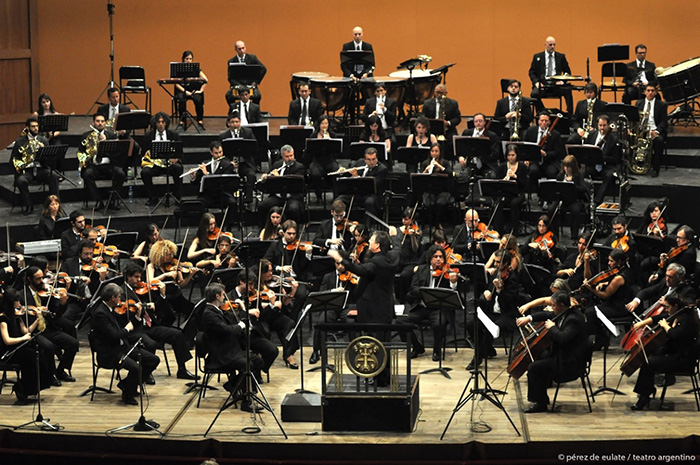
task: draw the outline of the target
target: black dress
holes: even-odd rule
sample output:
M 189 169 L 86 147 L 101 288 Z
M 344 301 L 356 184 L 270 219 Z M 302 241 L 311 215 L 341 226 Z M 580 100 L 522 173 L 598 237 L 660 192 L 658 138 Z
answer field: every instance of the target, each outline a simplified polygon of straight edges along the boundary
M 34 344 L 35 340 L 21 346 L 6 362 L 20 365 L 20 379 L 18 384 L 16 384 L 14 390 L 28 396 L 37 395 L 37 380 L 36 349 Z M 51 369 L 49 365 L 49 360 L 52 364 L 52 354 L 44 353 L 41 349 L 39 359 L 40 360 L 39 369 L 40 389 L 45 389 L 50 387 Z M 15 338 L 23 337 L 23 333 L 17 318 L 9 318 L 4 314 L 0 314 L 0 323 L 6 323 L 9 336 Z M 0 353 L 4 354 L 17 349 L 17 345 L 6 346 L 0 337 Z

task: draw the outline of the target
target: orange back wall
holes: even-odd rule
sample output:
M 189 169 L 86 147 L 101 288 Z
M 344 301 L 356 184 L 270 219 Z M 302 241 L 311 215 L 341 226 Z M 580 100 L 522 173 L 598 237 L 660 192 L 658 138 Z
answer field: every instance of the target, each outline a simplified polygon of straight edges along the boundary
M 682 24 L 692 24 L 700 18 L 700 2 L 683 0 L 648 2 L 621 0 L 614 2 L 594 0 L 571 8 L 541 4 L 536 13 L 532 2 L 512 1 L 507 2 L 446 0 L 440 2 L 381 0 L 370 2 L 336 0 L 295 2 L 288 0 L 260 0 L 244 3 L 230 0 L 172 1 L 114 0 L 115 80 L 121 65 L 142 65 L 153 91 L 153 111 L 170 111 L 170 99 L 155 81 L 168 76 L 170 61 L 179 61 L 183 50 L 191 49 L 211 82 L 206 89 L 205 116 L 223 115 L 228 111 L 223 97 L 228 88 L 225 63 L 234 55 L 234 41 L 244 39 L 249 52 L 257 55 L 269 70 L 262 84 L 262 109 L 276 116 L 286 115 L 290 97 L 289 82 L 292 72 L 319 71 L 340 76 L 339 52 L 343 43 L 352 39 L 352 27 L 363 26 L 365 38 L 375 49 L 377 68 L 374 75 L 389 75 L 401 61 L 423 53 L 433 57 L 432 67 L 456 62 L 446 77 L 451 97 L 457 99 L 465 116 L 481 111 L 491 115 L 500 94 L 500 78 L 519 78 L 529 95 L 530 84 L 527 74 L 533 53 L 543 50 L 546 35 L 554 35 L 557 41 L 557 50 L 566 54 L 574 74 L 586 75 L 586 58 L 590 58 L 590 75 L 596 83 L 600 80 L 600 65 L 597 61 L 597 47 L 605 43 L 630 44 L 632 59 L 634 45 L 641 42 L 649 47 L 648 59 L 660 66 L 668 66 L 700 54 L 700 37 L 688 29 L 680 33 Z M 59 111 L 85 114 L 109 81 L 109 20 L 105 1 L 53 0 L 39 5 L 40 91 L 50 93 Z

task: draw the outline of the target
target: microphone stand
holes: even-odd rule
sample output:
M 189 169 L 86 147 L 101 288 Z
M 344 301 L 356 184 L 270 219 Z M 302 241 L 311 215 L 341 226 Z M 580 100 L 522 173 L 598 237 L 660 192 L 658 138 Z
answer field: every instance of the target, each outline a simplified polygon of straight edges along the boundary
M 140 416 L 137 422 L 109 430 L 105 433 L 108 435 L 124 430 L 132 428 L 135 431 L 157 432 L 162 438 L 166 435 L 159 430 L 160 424 L 152 420 L 145 420 L 143 396 L 144 390 L 142 364 L 142 351 L 143 345 L 142 338 L 140 338 L 121 359 L 118 366 L 122 365 L 126 358 L 136 349 L 138 349 L 137 356 L 138 354 L 138 364 L 139 372 L 138 372 L 140 408 Z
M 40 370 L 40 352 L 39 345 L 37 340 L 38 334 L 34 334 L 29 340 L 21 344 L 15 349 L 7 354 L 5 355 L 9 358 L 20 349 L 31 342 L 34 347 L 35 353 L 36 382 L 37 394 L 37 415 L 35 419 L 15 427 L 14 430 L 22 429 L 31 426 L 37 427 L 44 431 L 59 431 L 63 429 L 59 424 L 51 424 L 49 418 L 43 418 L 41 411 L 41 393 Z

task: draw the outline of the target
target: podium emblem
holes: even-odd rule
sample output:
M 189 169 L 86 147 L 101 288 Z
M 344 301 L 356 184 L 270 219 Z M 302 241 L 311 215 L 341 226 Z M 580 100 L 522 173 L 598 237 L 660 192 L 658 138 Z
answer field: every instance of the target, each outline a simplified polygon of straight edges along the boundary
M 368 378 L 377 376 L 384 368 L 387 362 L 387 352 L 385 347 L 378 339 L 368 336 L 360 336 L 349 343 L 345 353 L 345 360 L 351 372 L 357 376 Z

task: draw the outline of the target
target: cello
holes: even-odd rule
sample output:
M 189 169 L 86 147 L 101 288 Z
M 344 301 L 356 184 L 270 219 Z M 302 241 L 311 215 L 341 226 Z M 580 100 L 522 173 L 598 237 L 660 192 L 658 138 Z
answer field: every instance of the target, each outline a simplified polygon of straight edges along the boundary
M 531 322 L 527 325 L 530 329 L 530 333 L 526 336 L 522 333 L 522 328 L 519 328 L 523 339 L 512 352 L 512 360 L 507 369 L 507 371 L 512 378 L 519 379 L 526 372 L 530 364 L 534 361 L 552 345 L 552 339 L 547 337 L 549 329 L 545 325 L 545 321 L 537 323 L 534 327 Z M 555 321 L 567 312 L 565 311 L 549 319 Z M 575 308 L 571 307 L 568 310 Z

